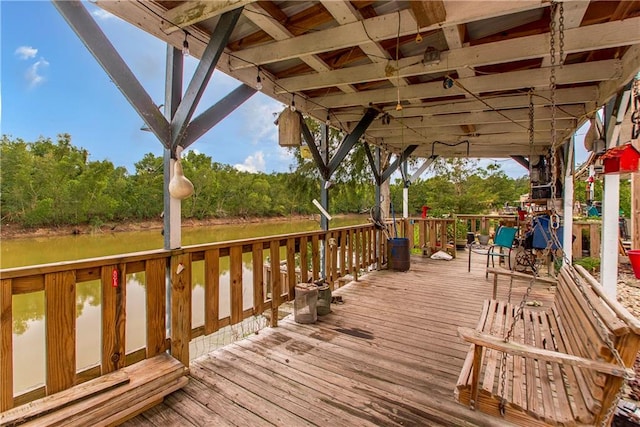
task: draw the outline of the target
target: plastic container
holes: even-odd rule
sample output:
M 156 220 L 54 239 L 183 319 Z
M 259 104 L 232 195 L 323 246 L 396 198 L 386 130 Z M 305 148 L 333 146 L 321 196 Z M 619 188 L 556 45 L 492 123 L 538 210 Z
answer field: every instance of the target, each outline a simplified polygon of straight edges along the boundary
M 317 285 L 303 283 L 295 286 L 294 313 L 294 319 L 296 323 L 307 324 L 317 322 L 317 311 L 318 289 Z
M 395 238 L 391 239 L 388 239 L 388 267 L 393 270 L 400 271 L 407 271 L 410 267 L 410 262 L 409 239 L 405 238 Z
M 628 250 L 627 252 L 634 274 L 637 279 L 640 279 L 640 249 L 635 249 L 633 250 Z

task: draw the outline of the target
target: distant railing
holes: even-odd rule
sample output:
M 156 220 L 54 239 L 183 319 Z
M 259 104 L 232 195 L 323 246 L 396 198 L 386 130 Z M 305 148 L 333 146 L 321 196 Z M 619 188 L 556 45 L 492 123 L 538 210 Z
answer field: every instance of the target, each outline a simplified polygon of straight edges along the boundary
M 159 250 L 67 262 L 0 270 L 0 411 L 58 392 L 168 350 L 185 365 L 189 364 L 189 342 L 195 338 L 212 334 L 226 326 L 239 324 L 245 319 L 270 311 L 270 325 L 276 327 L 278 306 L 293 299 L 296 282 L 321 279 L 321 252 L 324 248 L 327 281 L 332 288 L 339 279 L 349 274 L 356 280 L 360 271 L 386 262 L 386 241 L 371 224 L 322 231 L 309 232 L 191 246 L 169 251 Z M 13 396 L 13 359 L 21 355 L 13 355 L 13 296 L 44 291 L 46 374 L 45 385 Z M 101 362 L 97 365 L 81 371 L 76 370 L 76 289 L 78 284 L 92 281 L 99 283 L 101 295 Z M 143 284 L 146 294 L 146 342 L 144 347 L 127 353 L 125 349 L 127 279 L 134 275 Z M 192 327 L 192 301 L 193 277 L 203 271 L 204 292 L 204 325 Z M 250 258 L 253 272 L 251 281 L 252 303 L 248 308 L 243 302 L 243 254 Z M 224 310 L 220 310 L 221 280 L 221 263 L 226 257 L 228 261 L 230 304 Z M 271 265 L 279 265 L 282 258 L 287 275 L 273 274 L 268 284 L 262 271 L 267 253 Z M 170 303 L 167 313 L 167 293 Z M 230 315 L 220 316 L 222 311 Z
M 447 252 L 454 257 L 456 256 L 455 246 L 456 226 L 456 222 L 454 218 L 434 218 L 429 217 L 425 218 L 411 218 L 404 224 L 403 228 L 406 228 L 406 235 L 410 240 L 409 244 L 411 248 L 418 248 L 422 250 L 424 255 L 430 255 L 441 250 Z
M 585 257 L 589 257 L 600 258 L 601 230 L 601 221 L 574 221 L 573 226 L 572 233 L 574 237 L 572 251 L 574 259 L 579 259 Z

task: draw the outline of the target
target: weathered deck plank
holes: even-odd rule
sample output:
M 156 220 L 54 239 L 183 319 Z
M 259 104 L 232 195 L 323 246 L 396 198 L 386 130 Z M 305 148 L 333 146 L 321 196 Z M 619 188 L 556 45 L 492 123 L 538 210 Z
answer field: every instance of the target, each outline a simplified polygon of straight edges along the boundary
M 277 328 L 267 329 L 191 363 L 191 383 L 182 390 L 173 394 L 161 405 L 127 422 L 128 426 L 195 425 L 322 425 L 396 426 L 420 425 L 505 426 L 505 421 L 470 410 L 454 401 L 453 392 L 469 346 L 457 337 L 457 326 L 475 327 L 484 299 L 491 296 L 492 280 L 484 278 L 484 259 L 474 258 L 470 274 L 466 270 L 466 256 L 449 262 L 413 257 L 410 272 L 381 271 L 369 274 L 335 292 L 343 297 L 344 305 L 332 305 L 333 312 L 312 325 L 297 325 L 291 317 L 281 320 Z M 547 304 L 553 295 L 546 286 L 537 285 L 530 298 Z M 513 301 L 518 302 L 528 283 L 514 280 Z M 497 298 L 506 297 L 509 279 L 501 278 Z

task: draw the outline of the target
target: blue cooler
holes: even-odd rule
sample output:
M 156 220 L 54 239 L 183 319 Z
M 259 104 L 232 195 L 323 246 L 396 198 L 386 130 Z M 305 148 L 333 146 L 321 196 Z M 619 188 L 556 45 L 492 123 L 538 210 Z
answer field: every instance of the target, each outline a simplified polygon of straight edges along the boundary
M 536 249 L 547 249 L 547 242 L 551 240 L 549 225 L 550 220 L 548 216 L 538 216 L 533 219 L 533 238 L 532 247 Z M 562 243 L 563 230 L 563 226 L 561 226 L 555 230 L 556 234 L 560 243 Z M 557 246 L 554 241 L 551 245 L 552 250 L 559 249 L 558 244 Z

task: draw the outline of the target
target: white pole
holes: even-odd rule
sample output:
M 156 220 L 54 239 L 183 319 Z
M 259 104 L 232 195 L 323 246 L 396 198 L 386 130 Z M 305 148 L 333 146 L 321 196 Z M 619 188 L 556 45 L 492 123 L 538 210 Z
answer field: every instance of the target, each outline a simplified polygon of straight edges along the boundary
M 619 216 L 619 201 L 620 175 L 604 175 L 604 191 L 602 213 L 601 264 L 601 284 L 606 294 L 615 299 L 618 272 L 619 228 L 618 220 Z
M 409 217 L 408 209 L 409 199 L 409 188 L 405 186 L 404 188 L 403 186 L 403 218 L 406 219 Z
M 572 261 L 573 210 L 574 188 L 573 176 L 574 168 L 574 155 L 575 133 L 571 139 L 568 154 L 566 171 L 563 184 L 564 192 L 563 198 L 564 204 L 563 208 L 564 220 L 564 226 L 562 239 L 563 245 L 563 251 L 565 255 L 563 262 L 563 264 L 571 263 Z

